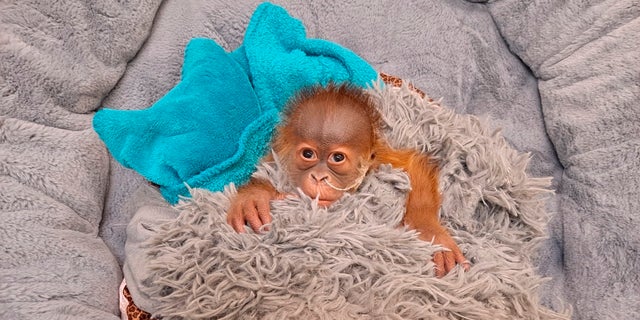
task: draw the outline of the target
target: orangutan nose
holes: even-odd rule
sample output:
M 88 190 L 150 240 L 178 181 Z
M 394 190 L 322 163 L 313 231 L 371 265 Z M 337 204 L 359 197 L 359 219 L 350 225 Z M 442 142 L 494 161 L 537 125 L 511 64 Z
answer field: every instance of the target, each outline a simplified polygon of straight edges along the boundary
M 328 175 L 322 174 L 317 174 L 311 173 L 311 176 L 316 183 L 328 179 Z

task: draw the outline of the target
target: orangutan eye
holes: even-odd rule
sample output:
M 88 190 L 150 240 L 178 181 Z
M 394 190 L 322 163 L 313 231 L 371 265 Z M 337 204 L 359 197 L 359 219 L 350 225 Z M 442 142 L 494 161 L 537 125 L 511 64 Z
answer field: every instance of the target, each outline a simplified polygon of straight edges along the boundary
M 340 153 L 334 153 L 332 156 L 332 160 L 337 163 L 339 163 L 345 160 L 346 158 L 346 156 L 344 154 Z
M 315 155 L 315 152 L 313 150 L 309 149 L 304 149 L 303 151 L 302 149 L 302 154 L 303 158 L 308 159 L 313 159 Z

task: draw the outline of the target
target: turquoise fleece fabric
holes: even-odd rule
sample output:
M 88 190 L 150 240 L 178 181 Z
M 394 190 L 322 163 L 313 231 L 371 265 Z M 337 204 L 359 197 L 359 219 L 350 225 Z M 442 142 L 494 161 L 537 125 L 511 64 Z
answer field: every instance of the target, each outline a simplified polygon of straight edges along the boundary
M 219 192 L 229 183 L 240 185 L 247 182 L 259 161 L 269 148 L 271 137 L 280 120 L 279 115 L 288 100 L 298 91 L 305 87 L 317 84 L 348 82 L 364 87 L 371 85 L 377 78 L 377 73 L 369 64 L 352 52 L 334 43 L 319 39 L 308 39 L 304 27 L 300 21 L 291 17 L 282 7 L 263 2 L 255 11 L 246 31 L 242 46 L 230 53 L 225 52 L 213 39 L 194 38 L 186 46 L 181 80 L 173 89 L 146 110 L 117 110 L 104 108 L 95 113 L 93 127 L 116 160 L 126 167 L 135 170 L 148 180 L 159 185 L 164 198 L 172 204 L 177 203 L 180 196 L 189 197 L 189 188 L 203 188 Z

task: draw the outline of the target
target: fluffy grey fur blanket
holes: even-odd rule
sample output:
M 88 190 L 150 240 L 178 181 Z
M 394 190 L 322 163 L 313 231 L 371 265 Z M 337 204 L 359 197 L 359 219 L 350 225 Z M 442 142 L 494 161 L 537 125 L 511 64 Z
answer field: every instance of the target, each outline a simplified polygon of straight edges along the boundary
M 404 213 L 405 196 L 410 187 L 405 173 L 386 167 L 369 175 L 357 193 L 346 196 L 328 209 L 321 209 L 308 197 L 301 196 L 272 202 L 273 224 L 263 233 L 237 234 L 226 222 L 226 212 L 233 187 L 221 194 L 193 189 L 193 198 L 184 200 L 175 211 L 147 206 L 140 210 L 129 228 L 125 273 L 130 288 L 141 307 L 165 319 L 208 319 L 212 318 L 293 319 L 562 319 L 567 317 L 540 306 L 537 289 L 543 280 L 535 272 L 532 261 L 548 220 L 543 204 L 544 195 L 548 193 L 549 179 L 528 177 L 526 170 L 529 156 L 517 152 L 507 145 L 499 133 L 490 131 L 475 117 L 455 114 L 448 109 L 422 99 L 407 88 L 384 87 L 371 90 L 382 106 L 388 138 L 393 145 L 416 148 L 432 153 L 441 164 L 442 216 L 473 266 L 468 273 L 459 269 L 441 279 L 435 278 L 431 256 L 437 247 L 418 239 L 415 232 L 398 227 Z M 287 190 L 286 178 L 276 164 L 263 164 L 255 174 L 272 180 L 280 189 Z

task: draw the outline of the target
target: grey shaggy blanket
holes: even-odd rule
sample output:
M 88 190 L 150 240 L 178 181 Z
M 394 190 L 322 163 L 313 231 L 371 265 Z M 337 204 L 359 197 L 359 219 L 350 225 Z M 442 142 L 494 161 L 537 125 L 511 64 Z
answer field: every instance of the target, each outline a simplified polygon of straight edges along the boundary
M 161 203 L 141 208 L 128 229 L 125 276 L 139 306 L 164 319 L 209 319 L 213 318 L 284 319 L 562 319 L 567 317 L 540 306 L 537 289 L 543 280 L 535 272 L 532 261 L 544 232 L 548 217 L 543 206 L 544 195 L 548 193 L 549 179 L 529 177 L 526 172 L 528 155 L 517 152 L 507 145 L 499 132 L 491 132 L 474 116 L 455 114 L 450 110 L 422 99 L 407 88 L 384 87 L 370 91 L 380 102 L 386 125 L 385 131 L 391 143 L 430 152 L 441 164 L 442 218 L 473 265 L 468 273 L 458 268 L 442 279 L 435 278 L 431 254 L 440 248 L 418 239 L 416 232 L 398 227 L 404 213 L 405 196 L 410 187 L 407 175 L 389 166 L 369 175 L 356 194 L 346 196 L 328 209 L 318 208 L 314 201 L 303 195 L 272 202 L 273 224 L 263 233 L 237 234 L 225 221 L 233 186 L 223 193 L 193 190 L 193 199 L 185 199 L 174 210 Z M 263 164 L 255 175 L 270 179 L 282 190 L 293 191 L 277 164 Z

